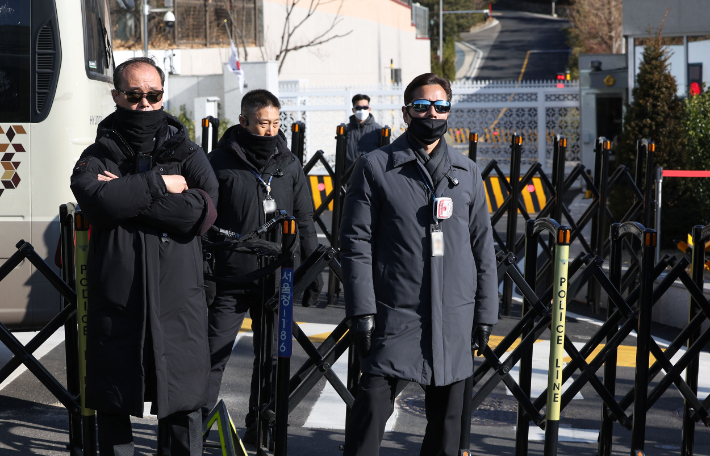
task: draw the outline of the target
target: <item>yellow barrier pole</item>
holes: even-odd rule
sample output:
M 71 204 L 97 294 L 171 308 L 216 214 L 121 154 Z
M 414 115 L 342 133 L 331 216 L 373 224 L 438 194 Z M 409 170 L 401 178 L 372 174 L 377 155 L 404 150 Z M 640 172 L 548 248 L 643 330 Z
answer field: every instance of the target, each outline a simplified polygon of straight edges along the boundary
M 81 407 L 84 455 L 96 455 L 96 421 L 94 410 L 87 408 L 85 403 L 86 377 L 86 348 L 88 300 L 87 267 L 89 244 L 89 223 L 81 213 L 77 211 L 75 218 L 75 247 L 77 306 L 79 362 L 80 396 Z
M 562 375 L 563 369 L 567 292 L 569 246 L 571 235 L 569 228 L 561 225 L 558 229 L 555 256 L 552 314 L 550 341 L 550 351 L 548 381 L 544 453 L 545 456 L 556 456 L 557 452 L 562 389 Z

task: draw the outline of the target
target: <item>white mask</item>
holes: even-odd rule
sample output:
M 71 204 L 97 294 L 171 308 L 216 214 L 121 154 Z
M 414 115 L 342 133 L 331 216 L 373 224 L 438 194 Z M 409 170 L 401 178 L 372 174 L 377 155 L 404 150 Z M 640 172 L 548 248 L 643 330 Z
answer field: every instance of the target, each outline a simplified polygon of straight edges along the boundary
M 356 118 L 361 121 L 363 121 L 367 119 L 369 117 L 370 113 L 368 110 L 356 110 L 355 113 Z

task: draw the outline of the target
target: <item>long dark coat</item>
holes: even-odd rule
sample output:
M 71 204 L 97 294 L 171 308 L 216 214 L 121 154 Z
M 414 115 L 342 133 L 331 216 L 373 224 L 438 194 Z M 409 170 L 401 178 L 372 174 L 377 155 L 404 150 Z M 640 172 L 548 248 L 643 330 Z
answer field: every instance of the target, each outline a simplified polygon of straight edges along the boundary
M 99 124 L 96 142 L 84 151 L 71 177 L 71 187 L 83 213 L 92 225 L 87 271 L 88 287 L 87 383 L 86 402 L 88 407 L 110 413 L 124 413 L 142 417 L 144 400 L 152 402 L 160 419 L 175 412 L 196 410 L 205 404 L 210 359 L 207 338 L 207 311 L 204 290 L 200 233 L 214 220 L 214 205 L 217 201 L 217 181 L 203 151 L 187 138 L 185 127 L 169 115 L 169 131 L 154 153 L 154 168 L 142 174 L 134 174 L 133 153 L 122 137 L 112 129 L 112 114 Z M 183 175 L 190 189 L 180 194 L 168 194 L 161 175 Z M 101 183 L 96 177 L 106 169 L 120 178 Z
M 313 203 L 301 163 L 288 149 L 285 138 L 280 134 L 277 143 L 278 153 L 261 169 L 255 169 L 256 165 L 250 163 L 240 143 L 240 134 L 243 130 L 235 126 L 227 130 L 216 147 L 208 156 L 219 183 L 219 192 L 218 217 L 215 223 L 218 227 L 242 234 L 246 234 L 258 228 L 266 222 L 262 203 L 267 194 L 266 190 L 249 169 L 249 166 L 257 171 L 266 183 L 271 178 L 271 196 L 276 200 L 278 209 L 286 211 L 296 218 L 301 246 L 300 252 L 296 252 L 296 263 L 311 254 L 318 246 L 317 236 L 313 219 Z M 238 277 L 258 269 L 257 256 L 218 249 L 215 253 L 215 274 L 224 277 Z M 234 287 L 243 290 L 258 292 L 262 291 L 253 284 L 245 284 Z M 218 285 L 218 289 L 225 289 L 229 286 Z
M 453 217 L 442 222 L 445 252 L 443 257 L 431 257 L 430 225 L 433 221 L 432 199 L 422 177 L 434 188 L 430 178 L 403 134 L 390 145 L 364 155 L 357 163 L 346 194 L 341 233 L 341 255 L 347 316 L 376 314 L 371 354 L 362 361 L 362 371 L 370 374 L 395 377 L 423 384 L 447 385 L 472 375 L 471 336 L 473 323 L 496 324 L 498 308 L 497 277 L 492 234 L 483 183 L 476 164 L 448 145 L 448 174 L 460 182 L 455 186 L 447 179 L 441 179 L 435 193 L 453 198 Z

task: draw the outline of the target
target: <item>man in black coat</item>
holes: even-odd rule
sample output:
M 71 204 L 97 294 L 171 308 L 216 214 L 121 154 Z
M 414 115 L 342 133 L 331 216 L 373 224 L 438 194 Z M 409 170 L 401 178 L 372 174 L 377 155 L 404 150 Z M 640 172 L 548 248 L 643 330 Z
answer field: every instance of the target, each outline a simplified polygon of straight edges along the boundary
M 296 261 L 309 255 L 317 248 L 318 244 L 313 218 L 313 203 L 300 161 L 289 150 L 283 133 L 279 129 L 279 99 L 266 90 L 252 90 L 242 98 L 239 124 L 227 130 L 219 142 L 218 147 L 209 154 L 209 159 L 219 182 L 219 215 L 215 224 L 220 228 L 243 234 L 253 231 L 269 220 L 276 209 L 284 210 L 296 218 L 301 248 L 297 255 Z M 252 318 L 253 343 L 255 356 L 257 358 L 261 338 L 262 292 L 257 283 L 234 286 L 218 282 L 216 296 L 209 310 L 209 336 L 211 367 L 207 408 L 202 410 L 205 414 L 217 403 L 222 377 L 247 310 Z M 219 277 L 239 277 L 258 269 L 257 256 L 220 250 L 215 250 L 215 275 Z M 258 362 L 255 358 L 252 374 L 248 413 L 245 420 L 247 430 L 243 441 L 254 444 L 258 387 Z M 308 306 L 316 301 L 322 286 L 321 276 L 306 290 L 303 297 L 304 305 Z
M 363 94 L 357 94 L 352 99 L 353 108 L 352 109 L 353 113 L 350 117 L 347 127 L 347 146 L 345 166 L 345 170 L 348 170 L 353 163 L 363 154 L 367 153 L 379 148 L 382 127 L 375 121 L 369 105 L 370 101 L 370 97 Z
M 345 456 L 377 456 L 386 422 L 393 411 L 397 381 L 404 380 L 427 385 L 425 401 L 427 425 L 420 455 L 457 456 L 465 379 L 472 375 L 472 347 L 479 349 L 479 356 L 497 319 L 498 306 L 497 277 L 492 232 L 483 182 L 476 164 L 446 144 L 444 137 L 452 95 L 449 81 L 429 73 L 416 77 L 405 90 L 403 116 L 409 130 L 391 144 L 361 157 L 355 167 L 345 199 L 341 233 L 341 255 L 346 313 L 352 320 L 350 335 L 361 360 L 362 375 L 345 438 Z
M 188 139 L 186 128 L 176 119 L 162 110 L 164 74 L 150 58 L 135 58 L 116 67 L 112 94 L 117 110 L 98 125 L 96 143 L 85 149 L 73 172 L 70 186 L 91 227 L 88 261 L 88 309 L 86 405 L 97 410 L 100 455 L 133 455 L 133 444 L 130 415 L 143 417 L 144 402 L 150 402 L 162 429 L 169 429 L 172 456 L 202 455 L 201 407 L 205 404 L 209 366 L 207 335 L 207 314 L 202 271 L 201 236 L 216 218 L 217 181 L 203 151 Z

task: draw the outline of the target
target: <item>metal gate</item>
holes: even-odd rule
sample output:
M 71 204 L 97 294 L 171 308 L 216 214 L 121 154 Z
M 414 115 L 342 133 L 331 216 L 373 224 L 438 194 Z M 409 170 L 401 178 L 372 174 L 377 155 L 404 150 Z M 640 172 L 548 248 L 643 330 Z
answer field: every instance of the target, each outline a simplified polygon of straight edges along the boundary
M 449 120 L 449 143 L 463 152 L 467 153 L 469 132 L 479 133 L 478 160 L 481 167 L 494 158 L 507 169 L 510 160 L 509 145 L 514 134 L 523 137 L 522 164 L 540 163 L 547 171 L 552 167 L 553 142 L 555 135 L 563 135 L 568 139 L 567 162 L 581 162 L 579 99 L 579 87 L 576 81 L 560 83 L 556 81 L 469 81 L 452 83 L 453 105 Z M 352 113 L 351 98 L 359 93 L 370 95 L 373 116 L 379 124 L 392 126 L 392 139 L 400 135 L 406 128 L 401 115 L 405 85 L 335 86 L 316 86 L 301 82 L 280 82 L 279 95 L 281 103 L 281 123 L 283 132 L 290 138 L 292 123 L 298 121 L 306 122 L 305 155 L 306 162 L 317 150 L 323 150 L 326 160 L 334 167 L 335 156 L 333 130 L 336 125 L 347 120 Z

